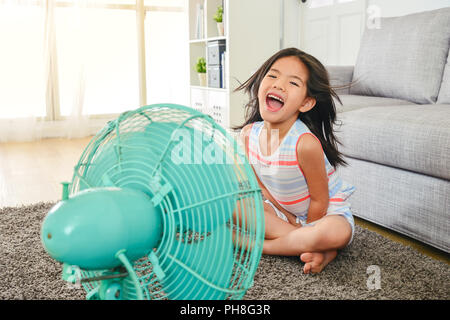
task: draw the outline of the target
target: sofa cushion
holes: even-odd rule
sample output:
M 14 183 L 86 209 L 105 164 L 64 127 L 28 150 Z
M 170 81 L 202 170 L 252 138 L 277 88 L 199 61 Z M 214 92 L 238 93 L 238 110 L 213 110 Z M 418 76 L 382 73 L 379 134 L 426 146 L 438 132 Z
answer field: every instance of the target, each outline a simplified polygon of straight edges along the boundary
M 445 67 L 443 78 L 441 85 L 437 102 L 442 104 L 447 103 L 445 104 L 450 104 L 450 49 L 449 52 L 447 59 L 447 63 Z
M 450 7 L 441 9 L 398 17 L 380 18 L 380 28 L 366 29 L 362 38 L 359 52 L 353 75 L 353 84 L 350 90 L 351 94 L 371 95 L 403 99 L 422 104 L 436 102 L 448 54 L 450 39 Z
M 374 106 L 381 106 L 404 105 L 414 105 L 414 103 L 404 100 L 388 98 L 380 97 L 365 96 L 355 95 L 348 95 L 342 94 L 344 95 L 339 95 L 342 105 L 337 101 L 335 99 L 336 111 L 339 112 L 345 112 L 367 107 Z
M 338 114 L 338 120 L 342 121 L 341 126 L 336 128 L 336 135 L 343 145 L 339 148 L 344 155 L 359 159 L 366 160 L 429 175 L 444 179 L 450 180 L 450 105 L 405 105 L 403 106 L 393 106 L 388 108 L 370 107 Z

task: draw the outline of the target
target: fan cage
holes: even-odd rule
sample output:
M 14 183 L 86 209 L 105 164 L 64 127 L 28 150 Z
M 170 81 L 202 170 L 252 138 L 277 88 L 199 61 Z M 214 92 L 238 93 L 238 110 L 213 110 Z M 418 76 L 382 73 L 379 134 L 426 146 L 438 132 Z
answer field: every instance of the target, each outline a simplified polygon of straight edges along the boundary
M 115 120 L 109 122 L 89 143 L 75 168 L 70 188 L 70 196 L 84 189 L 113 185 L 119 187 L 130 187 L 137 188 L 151 195 L 155 195 L 155 185 L 165 185 L 171 170 L 165 171 L 165 175 L 161 175 L 161 168 L 173 168 L 173 163 L 169 161 L 170 150 L 177 141 L 177 132 L 184 129 L 202 133 L 202 142 L 214 143 L 231 169 L 231 173 L 227 176 L 219 174 L 212 179 L 196 179 L 184 171 L 178 171 L 177 175 L 185 175 L 181 181 L 183 190 L 193 190 L 179 194 L 175 188 L 163 196 L 157 207 L 163 218 L 163 235 L 157 247 L 152 249 L 164 271 L 177 267 L 188 271 L 172 276 L 169 283 L 159 277 L 147 254 L 132 264 L 136 273 L 143 296 L 147 299 L 222 299 L 242 299 L 248 289 L 252 286 L 254 277 L 261 255 L 264 236 L 264 221 L 262 199 L 259 187 L 251 167 L 236 140 L 208 116 L 193 109 L 178 105 L 168 104 L 144 107 L 123 113 Z M 226 227 L 233 240 L 233 261 L 229 279 L 225 283 L 215 284 L 208 280 L 223 272 L 220 265 L 215 265 L 215 261 L 209 261 L 210 267 L 206 273 L 198 274 L 195 265 L 185 266 L 177 257 L 186 256 L 195 261 L 208 261 L 208 252 L 188 252 L 192 246 L 185 246 L 181 244 L 200 244 L 207 239 L 212 238 L 211 233 L 203 230 L 201 225 L 220 220 L 219 213 L 228 210 L 221 199 L 236 201 L 232 218 L 226 221 Z M 196 191 L 214 189 L 216 185 L 232 185 L 227 193 L 198 202 L 193 196 Z M 128 277 L 122 280 L 122 299 L 134 299 L 138 296 L 133 281 Z M 171 136 L 167 138 L 167 132 L 145 132 L 151 123 L 176 124 Z M 183 223 L 183 216 L 189 214 L 193 210 L 198 211 L 202 218 L 197 221 L 199 225 Z M 224 259 L 226 243 L 216 240 L 214 247 L 217 261 Z M 82 283 L 89 296 L 99 288 L 100 280 Z M 105 270 L 81 270 L 81 278 L 85 279 L 102 275 Z M 212 290 L 196 290 L 195 281 L 200 281 Z M 153 160 L 158 159 L 153 163 L 142 155 L 154 154 Z M 138 135 L 131 146 L 126 141 Z M 104 154 L 108 153 L 116 155 L 106 159 Z M 152 146 L 148 144 L 146 137 L 151 137 Z

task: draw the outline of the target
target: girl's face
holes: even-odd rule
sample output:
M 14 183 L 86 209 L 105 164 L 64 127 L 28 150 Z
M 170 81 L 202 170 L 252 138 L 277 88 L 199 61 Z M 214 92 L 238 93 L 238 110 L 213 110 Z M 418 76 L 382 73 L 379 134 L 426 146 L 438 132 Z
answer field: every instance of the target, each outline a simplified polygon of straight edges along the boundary
M 310 110 L 315 104 L 315 99 L 307 96 L 307 89 L 306 85 L 309 75 L 308 69 L 300 59 L 294 56 L 283 57 L 275 61 L 261 82 L 258 92 L 259 109 L 262 119 L 274 125 L 286 124 L 290 126 L 296 121 L 300 112 L 305 112 Z

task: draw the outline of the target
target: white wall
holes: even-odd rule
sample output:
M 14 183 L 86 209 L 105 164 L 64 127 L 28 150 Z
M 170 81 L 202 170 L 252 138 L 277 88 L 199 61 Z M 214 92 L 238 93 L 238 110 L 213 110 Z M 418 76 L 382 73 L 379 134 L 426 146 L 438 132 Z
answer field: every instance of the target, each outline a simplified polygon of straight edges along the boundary
M 284 48 L 293 47 L 299 47 L 299 34 L 300 30 L 299 7 L 299 0 L 277 0 L 280 1 L 284 1 L 284 33 L 283 46 Z
M 263 23 L 273 23 L 273 28 L 280 28 L 280 23 L 279 19 L 283 16 L 283 29 L 280 33 L 280 37 L 283 37 L 280 42 L 280 48 L 299 47 L 299 42 L 300 24 L 301 22 L 299 18 L 299 6 L 300 0 L 271 0 L 278 3 L 280 11 L 280 14 L 277 13 L 273 15 L 273 21 L 266 21 Z M 262 33 L 254 36 L 258 36 L 262 38 L 266 36 Z
M 427 11 L 441 8 L 450 6 L 450 0 L 367 0 L 368 6 L 375 5 L 379 7 L 380 11 L 381 17 L 387 17 L 400 16 L 423 11 Z

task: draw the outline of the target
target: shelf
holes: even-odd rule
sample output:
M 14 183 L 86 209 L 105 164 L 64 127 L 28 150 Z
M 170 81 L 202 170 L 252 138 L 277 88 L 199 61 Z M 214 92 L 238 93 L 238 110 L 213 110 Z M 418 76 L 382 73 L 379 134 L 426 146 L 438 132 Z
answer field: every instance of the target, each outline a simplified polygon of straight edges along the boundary
M 214 37 L 199 39 L 195 39 L 189 40 L 189 43 L 202 43 L 210 41 L 225 40 L 228 38 L 225 36 L 217 36 L 219 37 Z
M 193 89 L 198 89 L 214 91 L 229 93 L 229 89 L 225 88 L 218 88 L 202 86 L 195 85 L 191 85 L 190 88 Z
M 192 39 L 194 40 L 189 40 L 189 43 L 203 43 L 207 41 L 206 39 Z
M 226 36 L 219 36 L 215 37 L 211 37 L 206 39 L 206 41 L 211 41 L 222 40 L 226 40 Z

